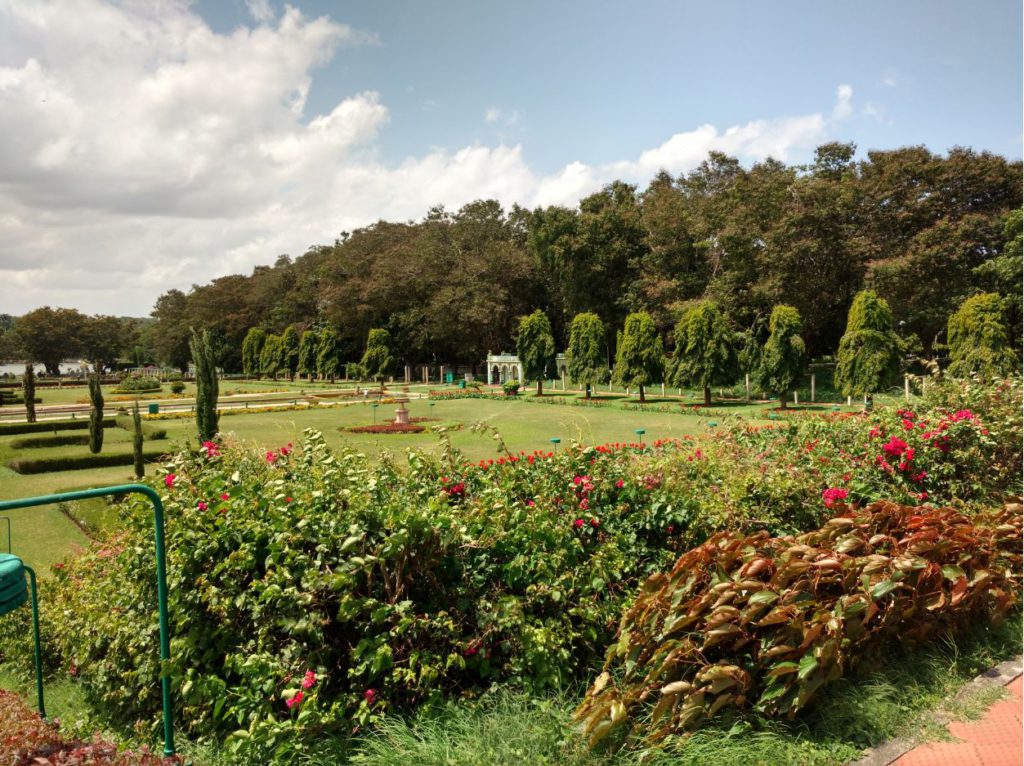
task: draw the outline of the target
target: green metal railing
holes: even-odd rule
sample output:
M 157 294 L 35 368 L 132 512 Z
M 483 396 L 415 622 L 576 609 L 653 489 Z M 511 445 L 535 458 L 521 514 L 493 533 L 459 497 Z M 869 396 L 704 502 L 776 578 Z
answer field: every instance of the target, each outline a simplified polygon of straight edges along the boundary
M 154 526 L 160 643 L 161 674 L 164 735 L 164 756 L 175 756 L 173 736 L 173 714 L 171 700 L 170 678 L 166 667 L 170 659 L 164 531 L 164 509 L 158 493 L 149 486 L 138 484 L 125 484 L 116 486 L 69 492 L 5 501 L 0 501 L 0 512 L 18 509 L 107 496 L 117 497 L 129 494 L 141 494 L 149 499 L 154 509 Z M 37 692 L 42 706 L 41 674 L 39 670 L 40 661 L 37 645 Z M 30 574 L 34 599 L 35 591 L 35 573 L 26 567 Z M 38 622 L 36 618 L 36 633 L 38 636 Z

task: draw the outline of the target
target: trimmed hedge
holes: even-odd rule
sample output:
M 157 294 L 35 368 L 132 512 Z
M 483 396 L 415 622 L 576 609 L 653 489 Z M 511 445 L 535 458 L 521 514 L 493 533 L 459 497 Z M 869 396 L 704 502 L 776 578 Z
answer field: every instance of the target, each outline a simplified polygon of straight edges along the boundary
M 162 440 L 166 438 L 167 432 L 166 428 L 161 428 L 144 423 L 141 428 L 144 438 L 149 441 Z M 118 416 L 116 419 L 116 427 L 132 433 L 134 432 L 134 426 L 130 415 Z
M 0 423 L 0 436 L 34 433 L 41 433 L 74 430 L 87 430 L 89 426 L 88 418 L 83 420 L 46 421 L 31 423 Z M 116 425 L 114 418 L 103 418 L 103 428 L 112 427 Z
M 119 466 L 123 465 L 127 466 L 133 464 L 133 454 L 129 452 L 117 454 L 88 454 L 35 459 L 27 458 L 19 458 L 8 461 L 7 467 L 22 475 L 103 467 Z M 145 462 L 155 462 L 166 456 L 167 452 L 159 451 L 150 451 L 143 454 Z
M 86 435 L 74 434 L 72 435 L 60 435 L 36 437 L 31 437 L 13 440 L 10 444 L 11 447 L 17 449 L 31 449 L 55 447 L 74 445 L 87 445 L 90 438 Z

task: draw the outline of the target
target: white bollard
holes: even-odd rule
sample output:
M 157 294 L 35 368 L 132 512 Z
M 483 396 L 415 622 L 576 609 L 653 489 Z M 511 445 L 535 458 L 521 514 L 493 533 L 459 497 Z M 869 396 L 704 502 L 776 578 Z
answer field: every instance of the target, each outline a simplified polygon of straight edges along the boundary
M 664 381 L 661 385 L 661 394 L 663 398 L 665 395 L 665 384 Z
M 751 397 L 750 376 L 748 372 L 745 376 L 745 382 L 746 400 L 750 401 Z
M 794 397 L 794 405 L 799 405 L 798 391 L 794 391 L 793 395 Z
M 816 379 L 814 373 L 811 376 L 811 389 L 810 400 L 812 404 L 816 401 Z
M 848 396 L 847 399 L 847 406 L 852 406 L 852 396 Z
M 905 383 L 904 387 L 905 391 L 905 401 L 910 402 L 910 380 L 909 376 L 905 376 Z

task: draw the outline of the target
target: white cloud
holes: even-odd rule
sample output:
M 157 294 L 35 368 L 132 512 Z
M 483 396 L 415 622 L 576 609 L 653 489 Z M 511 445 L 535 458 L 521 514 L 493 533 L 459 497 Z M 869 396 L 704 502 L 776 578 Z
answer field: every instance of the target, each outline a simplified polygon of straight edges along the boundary
M 634 158 L 600 165 L 571 162 L 550 175 L 537 174 L 525 161 L 521 145 L 474 145 L 451 151 L 433 150 L 395 165 L 380 161 L 376 137 L 390 118 L 384 95 L 357 88 L 324 114 L 307 114 L 307 98 L 316 68 L 329 60 L 340 46 L 375 42 L 373 37 L 325 18 L 309 19 L 290 6 L 276 17 L 268 3 L 248 2 L 257 26 L 218 35 L 182 0 L 112 5 L 102 0 L 60 0 L 0 1 L 0 181 L 0 310 L 18 314 L 43 304 L 73 306 L 89 312 L 147 314 L 160 293 L 272 261 L 279 253 L 299 254 L 312 244 L 330 242 L 338 233 L 382 219 L 416 219 L 437 202 L 452 208 L 485 196 L 523 205 L 572 204 L 617 177 L 643 184 L 662 167 L 676 174 L 692 169 L 714 148 L 753 162 L 770 155 L 784 160 L 827 139 L 829 118 L 821 113 L 756 121 L 723 129 L 708 124 L 676 134 Z M 485 111 L 484 119 L 501 127 L 521 120 L 519 112 L 495 106 Z M 852 90 L 841 85 L 832 119 L 842 119 L 851 108 Z
M 269 0 L 246 0 L 246 4 L 249 11 L 253 18 L 259 23 L 266 24 L 274 20 L 275 16 L 274 12 L 270 4 Z
M 851 86 L 846 84 L 840 84 L 837 89 L 837 99 L 832 113 L 833 120 L 839 121 L 847 118 L 853 113 L 852 100 L 853 90 Z

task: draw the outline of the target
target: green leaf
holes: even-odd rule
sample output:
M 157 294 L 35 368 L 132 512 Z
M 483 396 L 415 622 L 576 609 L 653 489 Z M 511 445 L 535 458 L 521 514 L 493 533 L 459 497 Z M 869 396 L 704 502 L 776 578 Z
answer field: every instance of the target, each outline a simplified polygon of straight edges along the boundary
M 966 577 L 964 570 L 957 566 L 953 565 L 944 565 L 941 570 L 944 577 L 949 581 L 954 582 L 961 578 Z
M 808 654 L 801 658 L 799 665 L 798 678 L 802 680 L 805 679 L 818 668 L 819 664 L 818 660 L 812 654 Z
M 899 584 L 890 580 L 883 580 L 875 585 L 871 593 L 872 598 L 876 600 L 883 598 L 897 588 Z

